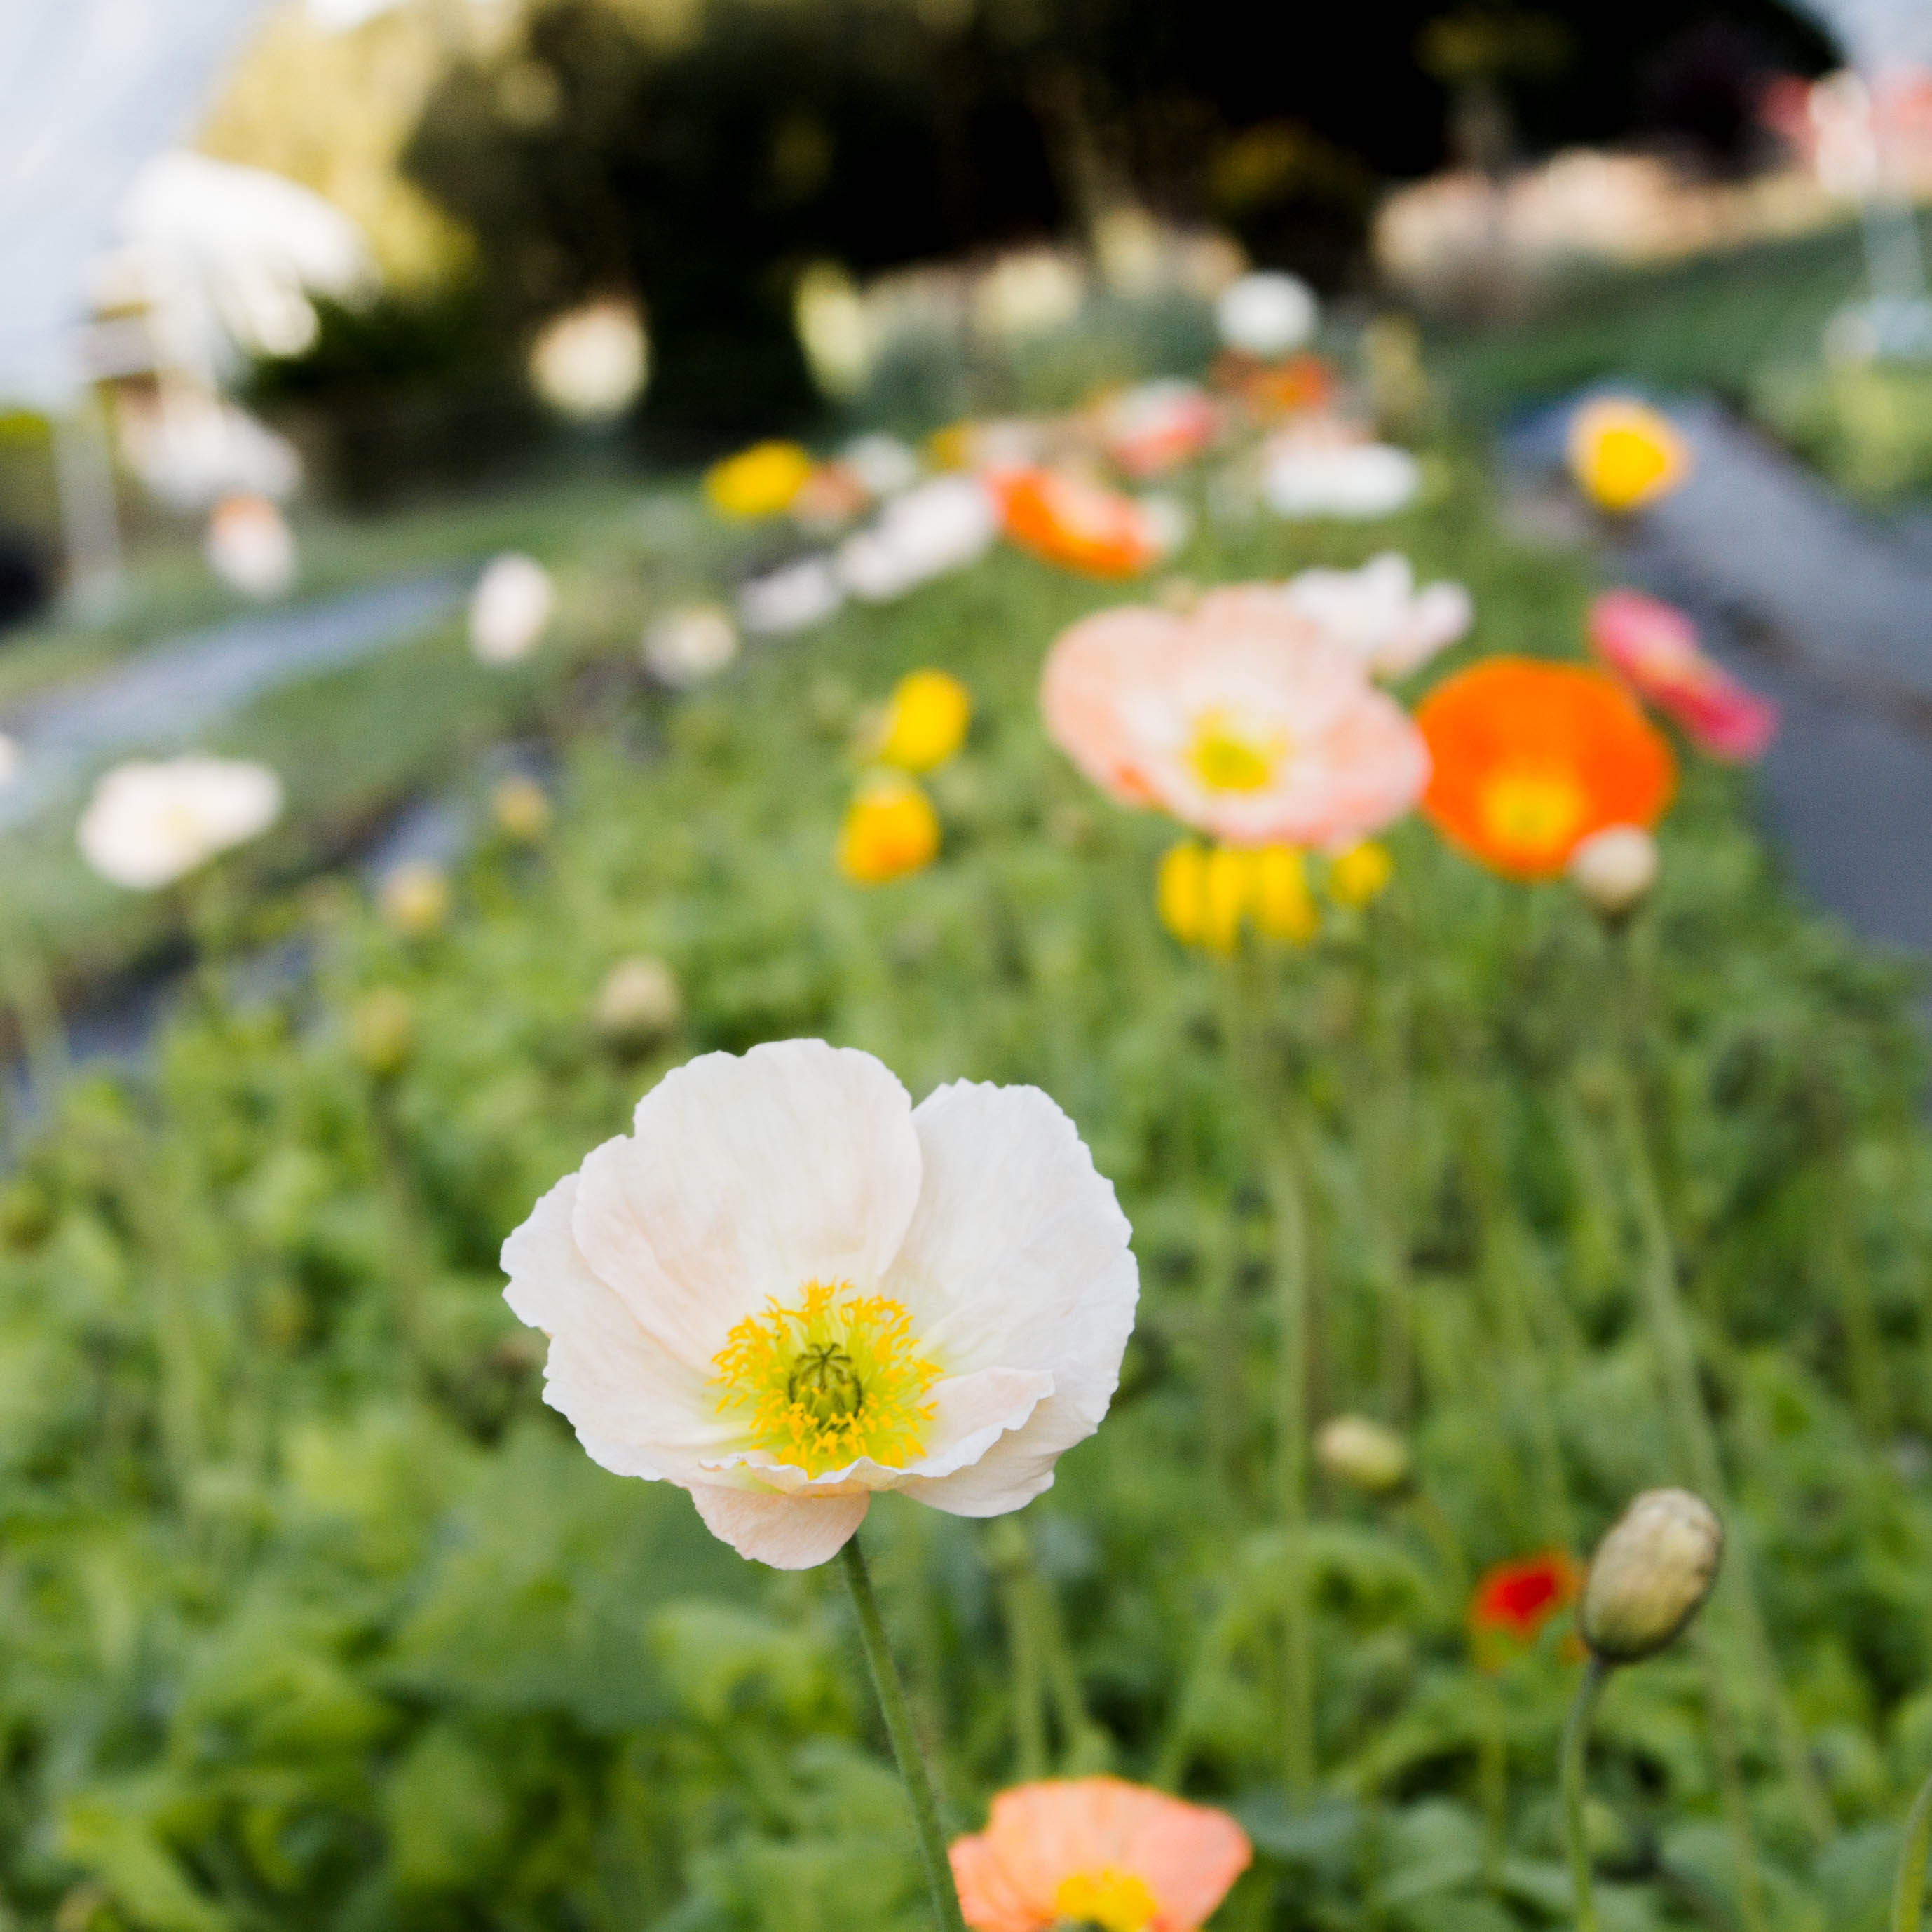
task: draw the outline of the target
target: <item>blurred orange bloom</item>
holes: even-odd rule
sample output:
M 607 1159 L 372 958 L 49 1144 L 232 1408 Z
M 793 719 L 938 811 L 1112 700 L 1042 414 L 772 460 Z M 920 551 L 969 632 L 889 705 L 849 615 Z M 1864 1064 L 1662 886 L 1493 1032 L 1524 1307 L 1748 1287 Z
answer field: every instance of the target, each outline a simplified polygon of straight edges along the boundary
M 937 855 L 940 834 L 937 816 L 925 793 L 909 778 L 895 772 L 880 772 L 865 780 L 849 808 L 838 842 L 837 859 L 842 872 L 856 884 L 870 884 L 888 882 L 922 869 Z
M 1479 1662 L 1499 1660 L 1499 1643 L 1526 1645 L 1532 1642 L 1546 1624 L 1576 1600 L 1582 1580 L 1580 1566 L 1564 1550 L 1552 1549 L 1498 1564 L 1484 1573 L 1472 1593 L 1467 1615 Z
M 1101 612 L 1073 625 L 1049 650 L 1041 692 L 1048 733 L 1089 778 L 1124 803 L 1159 806 L 1178 819 L 1230 845 L 1341 850 L 1375 832 L 1412 808 L 1427 779 L 1428 755 L 1420 733 L 1399 704 L 1372 685 L 1354 650 L 1293 609 L 1273 586 L 1251 585 L 1214 591 L 1186 614 L 1131 605 Z
M 1668 745 L 1617 681 L 1595 669 L 1514 656 L 1487 658 L 1436 687 L 1415 715 L 1434 763 L 1422 809 L 1449 842 L 1504 874 L 1526 880 L 1556 876 L 1584 838 L 1614 825 L 1654 826 L 1674 793 L 1676 766 Z
M 1265 422 L 1304 412 L 1326 410 L 1335 401 L 1338 388 L 1332 367 L 1320 356 L 1304 351 L 1278 363 L 1265 364 L 1235 351 L 1225 351 L 1216 362 L 1213 376 L 1216 387 L 1238 394 L 1255 416 Z
M 955 1840 L 950 1855 L 964 1918 L 976 1932 L 1045 1932 L 1067 1924 L 1098 1926 L 1106 1932 L 1197 1932 L 1251 1860 L 1251 1846 L 1243 1830 L 1226 1814 L 1106 1776 L 1023 1785 L 994 1798 L 986 1832 Z
M 1048 562 L 1097 578 L 1122 578 L 1138 574 L 1159 560 L 1168 547 L 1155 515 L 1136 499 L 1065 472 L 1028 468 L 992 478 L 1000 505 L 1006 534 L 1016 545 Z

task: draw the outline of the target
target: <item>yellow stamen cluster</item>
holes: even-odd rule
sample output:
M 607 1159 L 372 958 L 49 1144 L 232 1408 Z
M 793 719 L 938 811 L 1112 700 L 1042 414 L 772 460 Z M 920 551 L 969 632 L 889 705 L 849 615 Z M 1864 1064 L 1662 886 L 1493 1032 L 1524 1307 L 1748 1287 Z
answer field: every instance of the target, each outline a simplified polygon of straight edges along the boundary
M 1145 1880 L 1134 1874 L 1109 1867 L 1070 1875 L 1058 1886 L 1054 1907 L 1063 1924 L 1101 1928 L 1102 1932 L 1146 1932 L 1156 1918 L 1159 1904 Z
M 1186 756 L 1189 766 L 1198 781 L 1210 790 L 1239 793 L 1259 790 L 1270 784 L 1291 748 L 1286 734 L 1278 730 L 1258 732 L 1222 709 L 1205 712 L 1197 719 Z
M 740 1413 L 753 1444 L 815 1477 L 844 1467 L 861 1456 L 889 1466 L 904 1466 L 924 1455 L 923 1429 L 935 1412 L 927 1394 L 942 1371 L 916 1353 L 908 1310 L 891 1297 L 857 1295 L 848 1282 L 814 1282 L 806 1283 L 799 1304 L 788 1308 L 771 1299 L 762 1312 L 738 1322 L 712 1362 L 720 1414 Z
M 1588 802 L 1578 778 L 1568 770 L 1525 766 L 1506 767 L 1497 772 L 1482 792 L 1479 806 L 1484 830 L 1496 848 L 1529 863 L 1567 854 L 1587 813 Z

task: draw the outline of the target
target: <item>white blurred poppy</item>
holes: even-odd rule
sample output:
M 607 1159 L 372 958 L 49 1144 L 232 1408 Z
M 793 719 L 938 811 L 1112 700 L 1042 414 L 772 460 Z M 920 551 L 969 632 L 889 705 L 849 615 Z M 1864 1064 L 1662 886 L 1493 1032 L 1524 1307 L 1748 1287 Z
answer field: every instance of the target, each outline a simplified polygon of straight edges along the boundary
M 886 498 L 909 488 L 918 481 L 922 470 L 918 454 L 909 445 L 894 436 L 880 433 L 868 433 L 851 440 L 839 453 L 838 461 L 856 476 L 874 498 Z
M 494 559 L 479 578 L 472 593 L 469 612 L 470 638 L 473 656 L 485 664 L 505 665 L 522 662 L 536 650 L 548 626 L 554 608 L 554 590 L 550 573 L 533 558 L 511 552 Z
M 931 480 L 888 503 L 874 525 L 848 539 L 838 552 L 837 565 L 842 581 L 853 594 L 868 602 L 889 602 L 933 579 L 976 562 L 993 546 L 1002 526 L 999 506 L 990 491 L 975 478 L 956 474 Z
M 640 652 L 644 666 L 660 681 L 677 689 L 692 687 L 722 672 L 735 660 L 739 652 L 739 633 L 729 612 L 721 605 L 706 604 L 691 606 L 670 613 L 652 624 L 645 633 Z
M 530 371 L 532 385 L 543 400 L 563 415 L 586 422 L 608 422 L 622 416 L 640 397 L 649 378 L 649 344 L 642 320 L 633 303 L 608 298 L 584 305 L 554 318 L 539 334 L 530 353 Z
M 1290 519 L 1323 518 L 1372 519 L 1393 514 L 1411 503 L 1420 490 L 1422 475 L 1418 460 L 1406 449 L 1382 444 L 1283 440 L 1264 455 L 1262 481 L 1262 498 L 1277 515 Z
M 1227 346 L 1265 361 L 1282 357 L 1304 346 L 1314 335 L 1318 320 L 1318 307 L 1312 290 L 1297 276 L 1278 272 L 1257 272 L 1240 277 L 1222 291 L 1216 304 L 1216 319 L 1220 336 Z
M 254 762 L 189 755 L 164 762 L 134 760 L 112 769 L 99 780 L 79 823 L 76 840 L 86 863 L 109 882 L 134 890 L 154 890 L 176 882 L 220 853 L 260 835 L 279 818 L 284 798 L 280 780 L 273 771 Z
M 1387 550 L 1354 571 L 1313 568 L 1299 573 L 1285 586 L 1287 601 L 1329 633 L 1350 646 L 1373 675 L 1392 678 L 1404 676 L 1468 633 L 1474 619 L 1472 599 L 1462 584 L 1445 580 L 1418 588 L 1408 560 L 1398 553 Z
M 857 1529 L 874 1492 L 892 1489 L 956 1515 L 987 1517 L 1016 1510 L 1051 1485 L 1058 1456 L 1095 1430 L 1112 1400 L 1138 1295 L 1128 1225 L 1070 1120 L 1038 1090 L 959 1083 L 938 1089 L 915 1110 L 898 1079 L 870 1054 L 802 1040 L 704 1056 L 668 1076 L 638 1104 L 632 1136 L 606 1142 L 542 1199 L 502 1251 L 512 1311 L 550 1336 L 544 1394 L 604 1468 L 686 1488 L 708 1528 L 746 1556 L 785 1569 L 828 1561 Z
M 211 568 L 230 587 L 249 597 L 266 601 L 284 596 L 295 583 L 297 562 L 295 541 L 285 519 L 274 502 L 257 494 L 236 494 L 222 499 L 211 513 L 203 549 Z
M 738 595 L 738 616 L 745 629 L 756 634 L 785 634 L 807 628 L 832 615 L 843 602 L 844 594 L 831 557 L 815 554 L 742 584 Z

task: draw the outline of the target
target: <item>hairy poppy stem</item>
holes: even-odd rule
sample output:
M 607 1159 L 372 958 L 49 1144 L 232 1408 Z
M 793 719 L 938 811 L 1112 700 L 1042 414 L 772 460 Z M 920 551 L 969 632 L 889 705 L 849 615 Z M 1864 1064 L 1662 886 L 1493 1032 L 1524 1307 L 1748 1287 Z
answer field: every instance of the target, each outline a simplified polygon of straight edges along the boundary
M 1891 1922 L 1892 1932 L 1920 1932 L 1929 1856 L 1932 1856 L 1932 1778 L 1928 1778 L 1921 1788 L 1908 1816 L 1894 1895 Z
M 1730 1522 L 1737 1520 L 1729 1502 L 1716 1433 L 1700 1387 L 1696 1352 L 1679 1294 L 1676 1248 L 1654 1166 L 1632 1067 L 1641 1045 L 1636 976 L 1628 929 L 1612 927 L 1609 936 L 1616 962 L 1622 1030 L 1610 1059 L 1612 1122 L 1638 1228 L 1642 1258 L 1636 1274 L 1679 1454 L 1698 1490 Z M 1784 1768 L 1804 1823 L 1818 1845 L 1828 1844 L 1833 1834 L 1831 1814 L 1818 1784 L 1804 1736 L 1784 1690 L 1755 1588 L 1748 1546 L 1742 1536 L 1726 1570 L 1759 1691 L 1772 1717 Z
M 941 1932 L 966 1932 L 931 1777 L 916 1737 L 904 1686 L 892 1658 L 864 1555 L 856 1534 L 844 1545 L 839 1556 L 878 1702 L 910 1808 L 922 1858 Z
M 1585 1814 L 1585 1762 L 1589 1727 L 1596 1703 L 1612 1667 L 1594 1654 L 1590 1658 L 1566 1721 L 1562 1739 L 1560 1775 L 1567 1848 L 1572 1876 L 1576 1932 L 1596 1932 L 1591 1862 Z

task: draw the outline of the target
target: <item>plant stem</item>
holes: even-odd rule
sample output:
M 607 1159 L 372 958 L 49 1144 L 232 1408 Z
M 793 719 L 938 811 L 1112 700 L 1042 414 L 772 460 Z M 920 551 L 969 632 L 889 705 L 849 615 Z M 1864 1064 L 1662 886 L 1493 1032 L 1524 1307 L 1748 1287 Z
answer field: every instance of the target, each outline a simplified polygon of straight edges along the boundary
M 1928 1778 L 1921 1788 L 1908 1816 L 1894 1891 L 1891 1923 L 1892 1932 L 1919 1932 L 1926 1883 L 1928 1855 L 1932 1853 L 1932 1778 Z
M 1591 1718 L 1610 1667 L 1594 1654 L 1589 1659 L 1564 1726 L 1561 1746 L 1561 1783 L 1567 1847 L 1572 1876 L 1576 1932 L 1597 1932 L 1585 1810 L 1585 1759 Z
M 1734 1521 L 1715 1433 L 1700 1388 L 1695 1351 L 1678 1288 L 1676 1254 L 1650 1152 L 1630 1062 L 1639 1039 L 1628 934 L 1614 933 L 1611 939 L 1618 964 L 1626 1050 L 1610 1055 L 1612 1114 L 1621 1159 L 1638 1228 L 1642 1258 L 1637 1276 L 1679 1455 L 1700 1491 L 1727 1521 Z M 1807 1828 L 1821 1846 L 1832 1837 L 1831 1815 L 1810 1762 L 1808 1747 L 1784 1691 L 1758 1599 L 1746 1539 L 1737 1535 L 1721 1588 L 1726 1587 L 1736 1606 L 1761 1696 L 1771 1715 L 1784 1768 Z
M 1708 1624 L 1700 1619 L 1690 1638 L 1703 1672 L 1708 1722 L 1711 1730 L 1723 1807 L 1737 1876 L 1740 1916 L 1744 1932 L 1766 1932 L 1766 1922 L 1754 1835 L 1730 1701 L 1723 1682 L 1718 1647 Z
M 967 1932 L 953 1881 L 931 1778 L 916 1738 L 902 1682 L 893 1660 L 867 1564 L 856 1534 L 844 1544 L 839 1557 L 878 1702 L 906 1792 L 938 1924 L 944 1932 Z
M 1042 1648 L 1036 1606 L 1030 1585 L 1030 1554 L 1022 1527 L 1010 1516 L 995 1522 L 988 1535 L 989 1553 L 998 1576 L 1001 1605 L 1006 1628 L 1016 1770 L 1020 1781 L 1030 1782 L 1044 1778 L 1048 1767 Z

